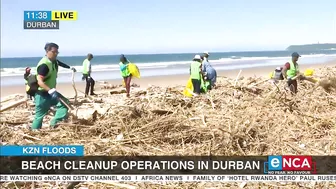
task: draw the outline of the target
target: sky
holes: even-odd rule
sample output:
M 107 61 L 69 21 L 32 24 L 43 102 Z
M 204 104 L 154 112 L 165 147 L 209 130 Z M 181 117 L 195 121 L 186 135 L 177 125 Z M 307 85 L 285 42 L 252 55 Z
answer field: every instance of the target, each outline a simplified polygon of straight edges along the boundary
M 60 56 L 82 55 L 90 52 L 96 55 L 117 54 L 123 53 L 128 54 L 142 54 L 190 52 L 203 51 L 244 51 L 267 50 L 282 50 L 292 44 L 302 44 L 336 42 L 336 0 L 280 0 L 276 1 L 262 0 L 208 0 L 204 1 L 198 0 L 105 0 L 59 0 L 55 1 L 35 0 L 1 0 L 1 57 L 21 57 L 40 56 L 44 54 L 44 46 L 46 42 L 56 42 L 60 47 Z M 78 12 L 78 21 L 60 21 L 60 29 L 51 31 L 45 30 L 23 30 L 23 12 L 29 10 L 74 10 Z

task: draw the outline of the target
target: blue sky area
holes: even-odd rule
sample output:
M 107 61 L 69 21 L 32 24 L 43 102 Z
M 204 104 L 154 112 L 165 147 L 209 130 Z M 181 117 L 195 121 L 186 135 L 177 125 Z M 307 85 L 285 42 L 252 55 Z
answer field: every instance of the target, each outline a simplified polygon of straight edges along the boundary
M 202 0 L 141 0 L 59 0 L 55 1 L 35 0 L 1 0 L 1 57 L 39 56 L 43 54 L 43 47 L 46 42 L 54 42 L 60 45 L 61 56 L 81 55 L 90 52 L 94 54 L 145 53 L 159 53 L 207 51 L 278 50 L 282 50 L 291 44 L 296 44 L 336 42 L 336 0 L 283 0 L 279 1 L 259 0 Z M 60 21 L 60 30 L 50 31 L 23 30 L 23 13 L 26 10 L 78 10 L 78 21 Z

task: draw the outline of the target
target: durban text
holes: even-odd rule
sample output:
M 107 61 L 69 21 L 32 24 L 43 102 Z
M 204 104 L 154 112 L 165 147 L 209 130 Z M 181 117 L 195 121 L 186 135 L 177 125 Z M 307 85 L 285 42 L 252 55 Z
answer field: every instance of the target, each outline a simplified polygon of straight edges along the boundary
M 250 170 L 256 170 L 260 169 L 260 162 L 258 161 L 213 161 L 212 164 L 214 170 Z

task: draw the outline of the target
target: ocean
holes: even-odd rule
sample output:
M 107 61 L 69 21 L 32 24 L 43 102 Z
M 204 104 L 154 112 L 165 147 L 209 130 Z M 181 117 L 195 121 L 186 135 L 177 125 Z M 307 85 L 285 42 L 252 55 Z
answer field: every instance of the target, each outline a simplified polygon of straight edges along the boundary
M 270 66 L 281 66 L 290 59 L 291 52 L 287 51 L 253 51 L 249 52 L 216 52 L 210 53 L 209 61 L 216 70 L 229 70 L 255 67 Z M 125 55 L 128 59 L 139 67 L 141 73 L 141 77 L 181 74 L 188 74 L 190 63 L 195 54 L 203 54 L 201 53 L 177 53 L 175 54 L 157 54 Z M 12 85 L 19 85 L 23 83 L 23 75 L 26 67 L 31 67 L 34 74 L 35 72 L 35 67 L 42 56 L 40 57 L 10 58 L 1 58 L 1 86 Z M 119 67 L 118 65 L 120 55 L 94 55 L 94 59 L 91 61 L 92 65 L 92 77 L 96 80 L 101 80 L 120 79 Z M 303 56 L 299 59 L 300 64 L 311 64 L 324 63 L 336 59 L 336 50 L 326 50 L 322 51 L 312 51 L 298 52 Z M 78 72 L 81 72 L 82 68 L 82 63 L 86 56 L 69 56 L 65 57 L 59 56 L 58 59 L 65 63 L 76 68 Z M 59 72 L 58 83 L 71 82 L 71 70 L 60 68 Z M 77 73 L 76 74 L 75 81 L 81 81 L 81 73 Z

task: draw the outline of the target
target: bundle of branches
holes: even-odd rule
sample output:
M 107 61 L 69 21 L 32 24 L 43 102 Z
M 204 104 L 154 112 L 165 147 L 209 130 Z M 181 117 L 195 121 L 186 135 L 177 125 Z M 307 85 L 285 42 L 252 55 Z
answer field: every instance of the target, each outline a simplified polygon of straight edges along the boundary
M 180 87 L 172 88 L 151 87 L 132 94 L 133 98 L 121 101 L 122 94 L 102 96 L 103 102 L 98 105 L 106 110 L 99 114 L 96 120 L 89 125 L 83 124 L 62 125 L 56 129 L 33 132 L 18 126 L 12 126 L 6 123 L 1 124 L 0 136 L 3 144 L 81 144 L 85 146 L 85 155 L 222 155 L 229 156 L 289 154 L 298 155 L 336 155 L 335 120 L 336 104 L 335 91 L 326 91 L 322 86 L 324 80 L 332 81 L 329 88 L 333 88 L 335 81 L 332 74 L 336 72 L 336 67 L 318 70 L 318 74 L 328 76 L 316 84 L 300 81 L 298 94 L 293 95 L 282 87 L 276 90 L 274 85 L 263 78 L 238 78 L 236 85 L 234 80 L 223 78 L 219 79 L 216 89 L 211 91 L 207 94 L 191 98 L 183 97 Z M 285 185 L 289 187 L 323 187 L 332 188 L 336 187 L 335 183 L 309 183 L 251 183 L 240 185 L 236 183 L 168 183 L 164 184 L 134 183 L 128 183 L 128 187 L 134 186 L 142 188 L 204 188 L 217 186 L 221 188 L 242 187 L 246 186 L 250 188 L 263 187 L 273 188 Z M 77 186 L 88 187 L 103 187 L 112 183 L 82 183 Z M 115 98 L 106 103 L 111 97 Z

